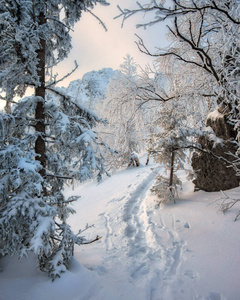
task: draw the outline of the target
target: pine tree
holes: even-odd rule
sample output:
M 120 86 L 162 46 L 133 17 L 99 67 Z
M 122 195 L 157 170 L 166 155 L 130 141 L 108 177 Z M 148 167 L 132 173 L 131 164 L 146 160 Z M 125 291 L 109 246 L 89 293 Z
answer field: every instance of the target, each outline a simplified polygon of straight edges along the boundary
M 82 181 L 92 177 L 95 172 L 99 180 L 104 172 L 103 159 L 95 133 L 92 128 L 102 120 L 89 110 L 78 104 L 70 97 L 62 93 L 54 86 L 55 82 L 47 82 L 46 71 L 67 56 L 71 48 L 71 42 L 70 31 L 81 16 L 83 11 L 91 9 L 98 3 L 107 5 L 106 0 L 62 1 L 45 1 L 41 0 L 25 1 L 0 0 L 1 43 L 0 62 L 0 86 L 5 94 L 5 100 L 14 102 L 14 96 L 23 96 L 29 86 L 34 87 L 35 95 L 30 97 L 25 97 L 14 106 L 11 114 L 1 114 L 0 119 L 1 140 L 0 157 L 0 236 L 4 243 L 2 251 L 3 255 L 16 253 L 21 257 L 32 251 L 37 254 L 40 269 L 48 272 L 53 279 L 59 276 L 68 266 L 73 253 L 74 243 L 81 244 L 84 238 L 72 232 L 66 221 L 70 213 L 75 211 L 68 205 L 77 198 L 64 199 L 63 188 L 66 181 L 76 179 Z
M 173 199 L 174 203 L 177 192 L 177 186 L 181 186 L 181 182 L 175 173 L 179 170 L 185 170 L 186 154 L 186 148 L 193 143 L 190 139 L 193 135 L 193 130 L 191 130 L 187 123 L 187 117 L 184 104 L 180 105 L 180 101 L 173 101 L 173 100 L 164 104 L 154 118 L 157 118 L 154 123 L 157 128 L 156 132 L 151 135 L 152 143 L 151 152 L 156 162 L 163 166 L 165 175 L 161 174 L 157 176 L 155 185 L 153 186 L 152 190 L 158 197 L 161 203 L 163 203 Z

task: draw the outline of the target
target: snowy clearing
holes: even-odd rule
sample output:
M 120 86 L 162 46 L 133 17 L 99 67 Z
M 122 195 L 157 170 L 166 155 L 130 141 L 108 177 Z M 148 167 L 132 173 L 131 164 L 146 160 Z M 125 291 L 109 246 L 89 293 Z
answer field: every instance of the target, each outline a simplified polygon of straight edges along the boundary
M 73 205 L 77 213 L 70 218 L 70 223 L 75 232 L 85 227 L 86 223 L 96 225 L 85 232 L 86 239 L 93 239 L 98 235 L 103 238 L 92 244 L 75 247 L 75 258 L 69 271 L 53 282 L 44 274 L 37 270 L 34 258 L 18 260 L 14 257 L 6 257 L 1 261 L 2 273 L 0 273 L 0 300 L 39 300 L 43 299 L 74 300 L 136 300 L 186 300 L 190 299 L 205 300 L 240 300 L 240 234 L 240 220 L 233 222 L 238 207 L 235 207 L 225 215 L 218 211 L 218 203 L 213 203 L 215 199 L 221 197 L 221 193 L 192 192 L 193 188 L 192 183 L 186 182 L 182 173 L 183 190 L 179 192 L 179 198 L 176 204 L 172 203 L 160 208 L 156 206 L 156 197 L 151 193 L 150 189 L 156 175 L 152 169 L 156 165 L 145 166 L 146 156 L 142 156 L 140 167 L 119 172 L 99 184 L 91 182 L 65 191 L 67 195 L 81 195 L 80 200 Z M 240 188 L 225 192 L 235 198 L 239 195 Z

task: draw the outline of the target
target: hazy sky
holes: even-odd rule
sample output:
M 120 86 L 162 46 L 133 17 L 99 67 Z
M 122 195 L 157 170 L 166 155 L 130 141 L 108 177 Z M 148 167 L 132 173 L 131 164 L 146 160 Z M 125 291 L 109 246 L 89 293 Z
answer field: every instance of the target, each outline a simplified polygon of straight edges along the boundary
M 109 0 L 110 6 L 103 6 L 98 4 L 93 11 L 105 24 L 108 30 L 107 32 L 92 15 L 88 13 L 84 13 L 80 21 L 75 26 L 72 36 L 72 42 L 73 48 L 68 58 L 59 65 L 58 70 L 59 78 L 70 71 L 74 66 L 74 60 L 76 60 L 79 66 L 76 72 L 67 79 L 63 81 L 60 85 L 67 86 L 70 81 L 80 78 L 87 72 L 94 70 L 98 70 L 103 68 L 110 67 L 117 70 L 123 61 L 123 57 L 128 53 L 134 57 L 135 61 L 143 67 L 148 63 L 151 63 L 152 59 L 141 53 L 138 49 L 135 43 L 137 39 L 135 33 L 142 37 L 147 45 L 153 50 L 155 46 L 159 46 L 163 47 L 166 43 L 164 36 L 165 31 L 164 26 L 155 25 L 145 30 L 141 28 L 136 30 L 136 24 L 146 21 L 148 16 L 141 14 L 136 15 L 125 22 L 123 28 L 121 28 L 122 19 L 113 19 L 119 14 L 118 5 L 122 8 L 136 8 L 136 0 Z

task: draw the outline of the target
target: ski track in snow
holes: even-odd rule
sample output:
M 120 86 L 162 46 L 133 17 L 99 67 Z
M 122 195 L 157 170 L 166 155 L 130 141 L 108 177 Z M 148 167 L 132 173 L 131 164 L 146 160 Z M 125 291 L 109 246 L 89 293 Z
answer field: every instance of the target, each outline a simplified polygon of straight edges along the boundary
M 125 265 L 130 282 L 134 284 L 148 284 L 146 299 L 152 300 L 161 299 L 173 299 L 171 294 L 174 282 L 177 278 L 179 266 L 184 259 L 185 242 L 180 240 L 175 229 L 175 221 L 174 216 L 163 217 L 157 213 L 158 220 L 155 220 L 156 217 L 154 213 L 156 209 L 154 203 L 145 203 L 146 195 L 154 181 L 156 175 L 153 171 L 146 177 L 141 180 L 141 174 L 138 173 L 139 181 L 128 186 L 129 191 L 123 191 L 126 196 L 111 200 L 108 205 L 114 204 L 113 209 L 111 209 L 101 215 L 104 219 L 106 231 L 105 243 L 107 252 L 105 262 L 106 269 L 115 263 L 120 262 Z M 119 205 L 119 210 L 115 210 L 117 201 Z M 190 272 L 184 276 L 191 276 Z

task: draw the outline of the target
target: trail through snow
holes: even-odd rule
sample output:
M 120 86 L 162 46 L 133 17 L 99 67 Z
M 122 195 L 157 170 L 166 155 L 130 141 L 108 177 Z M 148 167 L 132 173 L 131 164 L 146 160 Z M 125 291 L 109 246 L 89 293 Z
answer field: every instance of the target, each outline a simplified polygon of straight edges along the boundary
M 85 246 L 76 246 L 74 253 L 75 259 L 70 270 L 53 283 L 33 265 L 34 258 L 30 259 L 28 263 L 9 258 L 3 260 L 3 271 L 0 275 L 0 300 L 128 300 L 240 300 L 240 294 L 240 258 L 239 251 L 240 247 L 239 222 L 232 222 L 238 207 L 225 216 L 217 212 L 217 207 L 211 204 L 221 193 L 214 193 L 210 194 L 202 192 L 192 193 L 192 184 L 184 181 L 184 189 L 176 203 L 171 203 L 161 208 L 156 207 L 156 198 L 150 190 L 158 170 L 153 163 L 148 166 L 144 165 L 146 157 L 142 156 L 140 167 L 119 172 L 99 184 L 93 182 L 78 186 L 74 189 L 66 189 L 66 196 L 77 195 L 82 197 L 73 205 L 77 213 L 70 217 L 70 224 L 75 233 L 87 223 L 96 225 L 85 232 L 85 237 L 90 240 L 98 235 L 102 237 L 99 241 Z M 240 192 L 240 187 L 230 191 L 235 199 Z
M 121 198 L 122 205 L 119 209 L 123 211 L 120 218 L 111 218 L 116 208 L 113 202 L 113 208 L 103 214 L 107 231 L 106 242 L 106 247 L 107 251 L 104 263 L 107 268 L 111 268 L 115 262 L 119 262 L 126 267 L 126 272 L 131 283 L 135 283 L 140 286 L 147 285 L 144 290 L 146 294 L 143 299 L 160 299 L 157 295 L 161 294 L 162 299 L 168 297 L 169 291 L 169 281 L 173 281 L 177 273 L 177 270 L 183 258 L 183 252 L 184 242 L 180 241 L 178 236 L 174 228 L 174 220 L 165 220 L 160 216 L 160 225 L 154 221 L 154 205 L 147 206 L 144 201 L 156 175 L 155 172 L 152 172 L 139 183 L 129 186 L 133 191 L 126 196 Z
M 97 287 L 89 299 L 94 300 L 122 299 L 133 300 L 186 300 L 191 299 L 224 300 L 224 296 L 214 290 L 202 288 L 203 281 L 199 280 L 200 276 L 194 265 L 184 263 L 190 261 L 194 255 L 187 242 L 191 228 L 192 218 L 198 218 L 198 214 L 194 211 L 195 207 L 190 207 L 189 217 L 187 212 L 182 214 L 179 205 L 169 204 L 166 209 L 160 209 L 156 207 L 156 198 L 150 191 L 158 170 L 152 169 L 155 165 L 144 166 L 145 157 L 141 157 L 142 167 L 120 172 L 107 179 L 97 187 L 93 185 L 87 189 L 83 187 L 83 192 L 87 193 L 87 199 L 96 203 L 94 199 L 98 198 L 99 207 L 95 207 L 94 211 L 99 213 L 93 219 L 97 233 L 103 237 L 98 243 L 92 245 L 90 258 L 87 249 L 83 251 L 81 246 L 76 254 L 77 259 L 82 262 L 85 266 L 98 273 L 102 282 L 101 290 Z M 185 195 L 187 189 L 193 189 L 192 184 L 185 183 Z M 201 203 L 207 210 L 207 203 Z M 94 260 L 92 253 L 96 254 Z
M 132 290 L 142 290 L 142 293 L 135 299 L 170 299 L 171 287 L 176 278 L 179 266 L 183 260 L 183 254 L 185 247 L 185 242 L 180 239 L 175 229 L 175 221 L 173 217 L 167 218 L 156 213 L 156 202 L 151 199 L 147 202 L 146 200 L 157 173 L 157 169 L 152 169 L 154 165 L 146 166 L 142 164 L 140 168 L 132 169 L 116 174 L 111 178 L 106 180 L 97 187 L 93 185 L 87 190 L 87 196 L 89 200 L 94 199 L 99 190 L 104 190 L 104 196 L 103 200 L 98 193 L 98 200 L 104 202 L 100 206 L 103 211 L 97 211 L 99 212 L 94 222 L 96 230 L 103 238 L 97 245 L 92 246 L 94 252 L 98 252 L 97 257 L 93 264 L 88 258 L 88 253 L 84 259 L 81 247 L 75 253 L 76 257 L 81 261 L 89 268 L 98 272 L 101 277 L 118 276 L 118 271 L 115 275 L 113 270 L 120 270 Z M 117 296 L 114 290 L 115 297 L 110 299 L 134 299 L 124 293 Z M 105 291 L 103 291 L 103 296 L 99 290 L 96 296 L 90 299 L 107 299 Z M 111 186 L 108 185 L 108 181 L 111 181 Z M 72 224 L 77 224 L 75 219 Z M 144 163 L 144 157 L 141 162 Z

